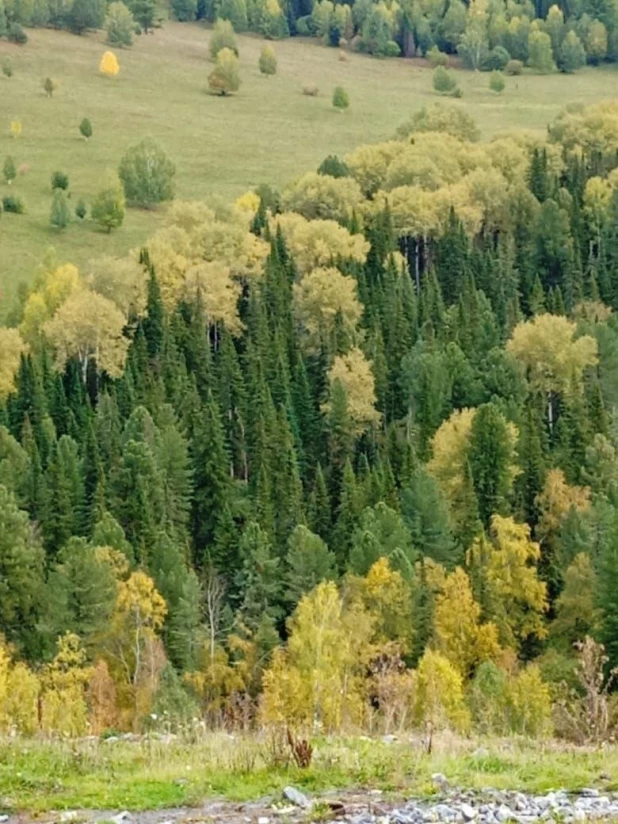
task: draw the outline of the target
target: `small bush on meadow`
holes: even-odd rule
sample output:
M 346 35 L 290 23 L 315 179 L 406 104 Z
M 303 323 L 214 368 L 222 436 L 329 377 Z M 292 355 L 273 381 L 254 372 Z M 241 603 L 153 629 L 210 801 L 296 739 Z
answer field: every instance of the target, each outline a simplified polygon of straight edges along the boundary
M 3 210 L 6 212 L 20 215 L 25 213 L 25 205 L 22 199 L 16 196 L 5 196 L 2 201 Z

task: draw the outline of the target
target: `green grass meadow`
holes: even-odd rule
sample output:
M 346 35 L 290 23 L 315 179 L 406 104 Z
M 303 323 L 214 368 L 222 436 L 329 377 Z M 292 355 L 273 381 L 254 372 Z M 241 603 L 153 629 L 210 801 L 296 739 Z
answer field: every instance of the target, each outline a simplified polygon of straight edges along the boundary
M 36 812 L 67 809 L 119 809 L 138 810 L 197 805 L 209 798 L 224 798 L 231 801 L 247 801 L 271 796 L 277 799 L 283 788 L 291 783 L 313 796 L 332 790 L 378 789 L 397 798 L 402 795 L 431 796 L 437 791 L 430 776 L 442 772 L 453 785 L 473 789 L 508 789 L 542 793 L 561 788 L 574 791 L 593 786 L 610 792 L 618 787 L 618 750 L 614 747 L 593 750 L 539 742 L 459 739 L 446 733 L 435 737 L 432 755 L 427 755 L 420 740 L 405 738 L 388 744 L 379 739 L 347 738 L 315 740 L 313 765 L 301 770 L 285 759 L 286 751 L 275 748 L 266 736 L 207 733 L 190 742 L 149 740 L 111 743 L 94 738 L 81 741 L 0 740 L 0 806 L 1 810 Z
M 81 196 L 88 202 L 101 185 L 107 169 L 115 169 L 126 148 L 146 136 L 157 139 L 177 165 L 176 185 L 178 198 L 206 199 L 213 196 L 229 200 L 261 182 L 280 186 L 318 165 L 328 153 L 344 154 L 359 144 L 387 139 L 411 112 L 438 99 L 432 88 L 432 71 L 423 60 L 379 60 L 351 53 L 341 62 L 337 51 L 311 41 L 289 40 L 275 44 L 279 65 L 276 77 L 261 77 L 256 64 L 264 42 L 254 36 L 239 37 L 242 83 L 239 94 L 226 99 L 207 94 L 209 32 L 201 26 L 169 22 L 154 34 L 137 38 L 132 50 L 117 50 L 121 71 L 116 80 L 99 76 L 98 64 L 105 47 L 103 33 L 80 37 L 64 32 L 31 29 L 27 46 L 19 47 L 0 41 L 0 57 L 11 57 L 15 73 L 10 79 L 0 75 L 0 166 L 8 153 L 29 170 L 9 187 L 0 182 L 0 195 L 11 191 L 25 199 L 26 215 L 3 214 L 0 223 L 0 315 L 9 304 L 19 281 L 28 280 L 49 246 L 55 247 L 58 259 L 83 265 L 101 254 L 121 254 L 143 241 L 155 228 L 161 212 L 130 210 L 122 228 L 109 236 L 86 221 L 57 234 L 49 228 L 50 178 L 55 169 L 69 173 L 73 208 Z M 587 69 L 574 76 L 524 76 L 508 79 L 506 91 L 500 96 L 488 91 L 488 74 L 457 72 L 464 99 L 452 102 L 475 117 L 485 137 L 513 128 L 543 129 L 568 101 L 588 103 L 618 94 L 617 68 Z M 331 106 L 332 88 L 340 83 L 350 92 L 351 108 L 343 114 Z M 92 120 L 95 136 L 87 143 L 81 138 L 77 127 L 84 116 Z M 51 100 L 45 96 L 41 81 L 48 75 L 61 84 Z M 20 119 L 24 128 L 21 139 L 10 138 L 9 123 Z M 316 84 L 321 92 L 317 98 L 302 96 L 302 85 Z

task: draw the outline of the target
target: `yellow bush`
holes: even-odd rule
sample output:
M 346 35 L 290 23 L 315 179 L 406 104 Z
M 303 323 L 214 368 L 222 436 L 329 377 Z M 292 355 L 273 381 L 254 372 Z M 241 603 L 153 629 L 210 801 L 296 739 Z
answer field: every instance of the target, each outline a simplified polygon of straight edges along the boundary
M 110 51 L 106 51 L 102 57 L 99 66 L 100 73 L 110 77 L 116 77 L 120 70 L 118 61 L 114 53 Z
M 434 729 L 447 728 L 464 731 L 470 727 L 470 715 L 464 703 L 463 682 L 462 676 L 446 657 L 432 650 L 427 650 L 419 663 L 416 675 L 417 696 L 416 705 L 416 720 L 421 723 L 430 723 Z

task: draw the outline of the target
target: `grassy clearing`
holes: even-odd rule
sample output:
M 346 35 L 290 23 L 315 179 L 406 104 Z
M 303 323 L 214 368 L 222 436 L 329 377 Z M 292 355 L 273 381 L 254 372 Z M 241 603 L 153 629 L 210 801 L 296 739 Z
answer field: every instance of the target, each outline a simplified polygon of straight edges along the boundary
M 593 785 L 609 790 L 618 788 L 618 748 L 595 751 L 516 741 L 465 741 L 446 736 L 436 738 L 432 756 L 425 755 L 418 741 L 400 741 L 388 744 L 381 741 L 355 738 L 317 741 L 313 765 L 303 772 L 274 758 L 268 742 L 252 736 L 230 736 L 212 733 L 193 743 L 151 741 L 106 743 L 98 740 L 76 742 L 6 741 L 0 744 L 0 804 L 4 809 L 41 812 L 53 809 L 125 809 L 136 810 L 195 805 L 208 798 L 220 797 L 239 802 L 277 794 L 289 783 L 311 793 L 340 789 L 378 788 L 390 793 L 428 796 L 434 792 L 430 775 L 440 771 L 457 786 L 480 789 L 488 787 L 536 792 L 559 788 L 574 790 Z
M 16 72 L 10 80 L 0 75 L 0 164 L 8 153 L 31 168 L 25 177 L 19 177 L 9 190 L 24 198 L 28 212 L 25 216 L 3 215 L 0 224 L 0 284 L 8 298 L 20 279 L 28 279 L 47 248 L 53 244 L 60 259 L 83 265 L 96 255 L 122 253 L 138 244 L 155 228 L 159 213 L 132 210 L 121 230 L 109 236 L 88 225 L 73 225 L 59 236 L 49 229 L 50 176 L 57 168 L 70 174 L 73 206 L 81 196 L 88 201 L 102 184 L 106 168 L 116 168 L 125 148 L 148 134 L 160 142 L 177 165 L 177 195 L 182 198 L 234 197 L 256 184 L 267 182 L 279 186 L 306 170 L 315 168 L 328 153 L 343 154 L 359 144 L 388 138 L 411 111 L 438 99 L 432 90 L 431 71 L 423 61 L 379 60 L 353 54 L 340 63 L 337 51 L 310 41 L 291 40 L 275 44 L 279 62 L 277 77 L 261 77 L 256 64 L 264 42 L 254 37 L 240 37 L 242 84 L 239 94 L 226 100 L 205 94 L 211 64 L 207 60 L 208 32 L 198 25 L 168 23 L 154 35 L 138 38 L 132 50 L 118 51 L 121 73 L 114 81 L 98 76 L 98 65 L 104 46 L 102 34 L 79 38 L 64 32 L 33 30 L 25 48 L 0 42 L 0 56 L 11 55 Z M 543 129 L 567 101 L 591 102 L 616 94 L 618 74 L 617 68 L 588 69 L 574 76 L 524 76 L 508 80 L 503 96 L 488 91 L 488 75 L 462 71 L 457 77 L 465 98 L 454 102 L 476 117 L 485 136 L 517 127 Z M 351 109 L 342 115 L 331 106 L 332 88 L 341 83 L 351 95 Z M 93 121 L 94 136 L 88 144 L 79 137 L 78 124 L 86 115 Z M 61 84 L 51 100 L 45 97 L 41 80 L 49 76 Z M 14 141 L 8 134 L 9 121 L 20 118 L 24 136 Z M 317 84 L 321 95 L 313 99 L 300 94 L 303 84 Z M 10 188 L 0 183 L 0 195 Z

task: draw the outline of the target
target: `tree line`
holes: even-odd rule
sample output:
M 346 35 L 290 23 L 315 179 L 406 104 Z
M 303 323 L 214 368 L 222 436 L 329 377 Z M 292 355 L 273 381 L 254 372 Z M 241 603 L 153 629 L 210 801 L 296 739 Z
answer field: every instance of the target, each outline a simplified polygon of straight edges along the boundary
M 83 273 L 48 256 L 0 334 L 0 685 L 0 723 L 28 731 L 139 728 L 162 709 L 178 721 L 202 714 L 213 724 L 296 723 L 328 729 L 424 724 L 527 734 L 574 733 L 562 710 L 578 700 L 576 644 L 604 643 L 611 666 L 618 664 L 618 463 L 616 459 L 618 192 L 615 102 L 563 112 L 543 139 L 518 132 L 481 144 L 474 123 L 462 113 L 438 106 L 415 114 L 393 140 L 329 158 L 281 192 L 262 185 L 229 207 L 173 201 L 163 225 L 138 254 L 94 261 Z

